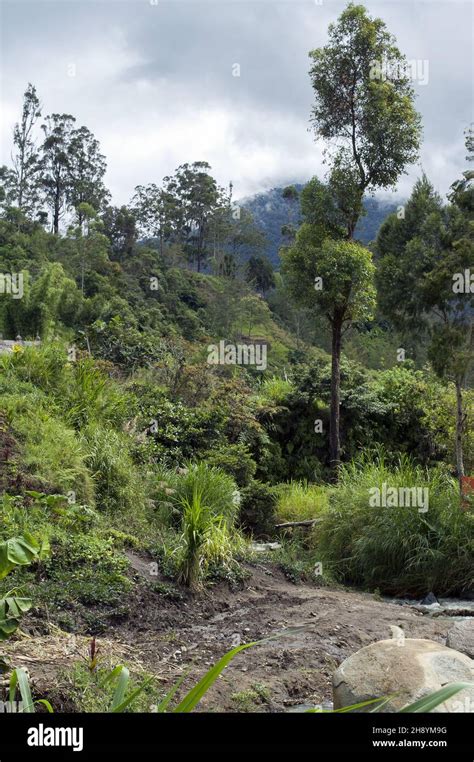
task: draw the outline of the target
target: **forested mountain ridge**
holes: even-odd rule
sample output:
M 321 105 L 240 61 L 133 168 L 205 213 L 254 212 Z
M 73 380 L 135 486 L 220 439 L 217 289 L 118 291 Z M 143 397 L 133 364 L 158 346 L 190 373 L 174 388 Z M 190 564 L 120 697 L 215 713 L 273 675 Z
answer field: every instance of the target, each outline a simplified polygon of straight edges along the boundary
M 281 186 L 241 199 L 237 203 L 251 213 L 256 224 L 266 237 L 266 247 L 264 251 L 274 267 L 278 269 L 281 265 L 279 252 L 280 248 L 285 241 L 282 235 L 282 227 L 289 224 L 297 225 L 302 221 L 298 203 L 293 204 L 284 198 L 283 193 L 285 187 Z M 383 222 L 389 214 L 397 211 L 397 207 L 404 202 L 401 198 L 393 201 L 368 197 L 364 199 L 365 215 L 361 217 L 356 228 L 356 238 L 367 244 L 374 240 Z M 296 182 L 293 186 L 299 194 L 305 185 Z M 249 257 L 248 253 L 241 258 Z

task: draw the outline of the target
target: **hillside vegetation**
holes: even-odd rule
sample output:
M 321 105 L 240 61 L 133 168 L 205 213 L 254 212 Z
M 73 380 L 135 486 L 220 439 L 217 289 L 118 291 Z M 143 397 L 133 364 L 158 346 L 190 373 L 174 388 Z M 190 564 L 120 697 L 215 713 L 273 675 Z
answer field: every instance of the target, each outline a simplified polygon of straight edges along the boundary
M 202 590 L 227 583 L 231 592 L 258 568 L 258 542 L 277 541 L 271 561 L 288 580 L 416 598 L 427 594 L 468 596 L 473 590 L 474 520 L 469 480 L 474 464 L 472 361 L 473 345 L 474 190 L 471 170 L 454 179 L 448 199 L 441 199 L 426 176 L 417 179 L 409 199 L 396 211 L 370 200 L 372 193 L 394 187 L 403 169 L 417 159 L 421 126 L 408 77 L 381 83 L 368 78 L 369 60 L 385 53 L 404 60 L 382 22 L 351 3 L 330 31 L 328 45 L 311 52 L 311 81 L 316 98 L 311 122 L 319 139 L 339 141 L 325 178 L 314 177 L 303 187 L 278 188 L 239 207 L 232 199 L 232 188 L 219 188 L 206 161 L 183 164 L 159 184 L 137 185 L 129 205 L 115 207 L 105 184 L 106 161 L 93 134 L 68 114 L 43 115 L 34 85 L 28 85 L 14 136 L 12 166 L 1 168 L 0 252 L 0 346 L 0 640 L 7 640 L 21 626 L 40 636 L 53 627 L 94 637 L 125 623 L 132 634 L 151 608 L 157 618 L 167 606 L 186 612 L 206 604 Z M 354 73 L 358 94 L 344 87 L 352 61 L 343 40 L 354 32 L 361 64 Z M 466 161 L 473 161 L 473 134 L 466 130 Z M 357 140 L 347 141 L 347 124 L 357 130 Z

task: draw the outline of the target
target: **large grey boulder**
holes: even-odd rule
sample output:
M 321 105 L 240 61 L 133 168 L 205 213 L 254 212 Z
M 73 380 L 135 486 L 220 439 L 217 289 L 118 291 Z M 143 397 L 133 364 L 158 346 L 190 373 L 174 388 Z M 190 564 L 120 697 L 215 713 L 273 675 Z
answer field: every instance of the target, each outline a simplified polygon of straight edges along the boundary
M 469 656 L 432 641 L 423 639 L 400 638 L 379 641 L 361 649 L 345 660 L 336 671 L 333 678 L 333 688 L 334 708 L 341 708 L 373 698 L 385 697 L 392 694 L 397 694 L 381 711 L 394 712 L 424 696 L 429 694 L 452 682 L 474 682 L 474 662 Z M 471 689 L 465 689 L 434 709 L 435 712 L 474 712 L 474 685 Z M 366 711 L 374 708 L 369 706 Z
M 446 645 L 451 648 L 461 652 L 474 659 L 474 619 L 467 619 L 456 622 L 448 632 L 447 636 Z

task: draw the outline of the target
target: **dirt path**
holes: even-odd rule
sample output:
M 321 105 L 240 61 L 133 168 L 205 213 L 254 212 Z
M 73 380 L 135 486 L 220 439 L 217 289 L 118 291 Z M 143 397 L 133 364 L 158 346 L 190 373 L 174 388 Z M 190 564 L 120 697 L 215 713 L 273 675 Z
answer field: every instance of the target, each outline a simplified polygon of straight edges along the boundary
M 274 566 L 262 564 L 248 568 L 251 576 L 233 593 L 226 584 L 220 584 L 204 594 L 179 600 L 171 600 L 148 589 L 138 587 L 133 604 L 133 616 L 123 624 L 116 623 L 110 636 L 132 646 L 146 667 L 163 679 L 163 685 L 170 685 L 184 670 L 191 669 L 184 686 L 193 684 L 203 671 L 234 645 L 270 635 L 284 628 L 305 624 L 304 630 L 255 647 L 238 655 L 202 701 L 202 710 L 227 711 L 277 711 L 293 706 L 331 701 L 331 675 L 341 661 L 360 648 L 379 639 L 390 637 L 390 625 L 400 625 L 408 637 L 424 637 L 444 643 L 450 620 L 442 617 L 433 619 L 410 608 L 377 600 L 373 595 L 307 584 L 294 585 Z M 137 577 L 143 578 L 149 567 L 131 553 L 129 557 Z

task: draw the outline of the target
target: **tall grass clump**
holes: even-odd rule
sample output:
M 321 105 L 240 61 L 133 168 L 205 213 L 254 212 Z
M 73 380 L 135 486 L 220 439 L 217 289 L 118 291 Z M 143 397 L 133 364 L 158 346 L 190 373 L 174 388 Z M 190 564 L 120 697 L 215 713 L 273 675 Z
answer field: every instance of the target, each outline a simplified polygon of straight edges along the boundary
M 260 397 L 263 401 L 272 402 L 276 404 L 280 404 L 294 391 L 294 387 L 291 381 L 277 376 L 273 376 L 262 381 L 258 391 Z
M 118 427 L 126 418 L 131 401 L 129 396 L 120 389 L 118 385 L 96 366 L 92 358 L 83 358 L 74 363 L 69 363 L 67 367 L 67 395 L 65 399 L 64 412 L 67 421 L 76 428 L 81 428 L 91 422 L 95 421 L 103 425 L 107 423 Z
M 15 474 L 18 478 L 22 475 L 27 482 L 30 476 L 43 491 L 64 493 L 74 491 L 78 500 L 93 505 L 94 501 L 94 484 L 86 464 L 86 452 L 79 437 L 73 429 L 65 425 L 58 412 L 45 395 L 31 387 L 25 389 L 2 395 L 0 411 L 16 441 L 17 452 L 11 454 L 12 478 Z M 4 472 L 7 470 L 5 461 Z
M 32 384 L 48 394 L 56 392 L 66 392 L 65 376 L 67 363 L 67 348 L 65 343 L 53 342 L 39 347 L 22 347 L 21 351 L 0 355 L 0 373 L 11 381 L 18 380 Z
M 98 508 L 114 513 L 121 512 L 128 512 L 130 517 L 136 518 L 137 514 L 144 510 L 146 499 L 146 491 L 142 476 L 130 453 L 131 441 L 129 436 L 110 427 L 91 424 L 84 431 L 82 439 L 84 451 L 86 452 L 86 463 L 92 476 L 95 486 L 96 503 Z
M 182 531 L 178 553 L 178 580 L 186 586 L 194 590 L 200 587 L 206 565 L 210 562 L 224 563 L 232 560 L 232 550 L 231 539 L 223 516 L 214 514 L 206 502 L 202 491 L 195 484 L 191 500 L 187 497 L 182 497 Z
M 240 494 L 233 478 L 217 467 L 208 464 L 204 462 L 187 464 L 182 468 L 175 470 L 162 470 L 158 472 L 156 497 L 158 505 L 165 509 L 170 508 L 169 515 L 175 517 L 174 521 L 178 523 L 184 506 L 193 503 L 195 495 L 199 495 L 212 515 L 221 517 L 226 526 L 230 529 L 235 523 L 239 508 Z
M 131 398 L 89 357 L 80 357 L 74 362 L 68 360 L 68 345 L 60 342 L 51 342 L 38 347 L 27 347 L 18 352 L 0 356 L 0 386 L 5 385 L 7 389 L 15 389 L 21 384 L 31 384 L 30 388 L 26 387 L 28 392 L 42 392 L 47 396 L 49 407 L 61 413 L 67 425 L 79 429 L 91 422 L 108 423 L 118 426 L 125 421 L 130 408 Z
M 322 515 L 322 521 L 316 531 L 319 555 L 330 574 L 340 581 L 395 595 L 420 596 L 432 591 L 439 595 L 461 595 L 472 588 L 472 577 L 474 546 L 474 515 L 461 509 L 457 482 L 442 469 L 427 469 L 417 466 L 407 457 L 401 457 L 397 465 L 388 466 L 380 453 L 372 463 L 366 458 L 342 467 L 338 487 L 331 492 L 329 510 Z M 383 485 L 405 489 L 414 487 L 428 490 L 428 510 L 422 513 L 417 506 L 405 505 L 373 505 L 374 488 L 383 489 Z
M 276 515 L 277 523 L 281 523 L 293 521 L 301 521 L 318 517 L 328 508 L 328 487 L 302 482 L 292 481 L 291 483 L 278 486 L 278 494 L 276 506 Z

